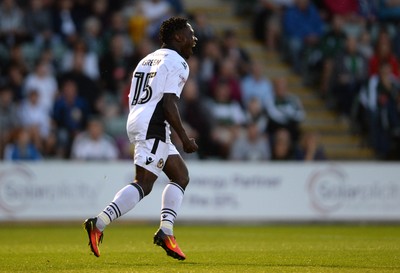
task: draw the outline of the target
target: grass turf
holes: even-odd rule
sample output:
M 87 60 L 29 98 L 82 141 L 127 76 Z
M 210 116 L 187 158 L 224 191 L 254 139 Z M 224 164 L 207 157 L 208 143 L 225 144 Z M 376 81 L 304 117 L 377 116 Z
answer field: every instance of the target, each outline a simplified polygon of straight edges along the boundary
M 166 256 L 164 250 L 152 244 L 152 238 L 157 226 L 115 223 L 106 230 L 101 248 L 101 257 L 97 258 L 90 253 L 85 232 L 80 225 L 52 225 L 46 226 L 0 225 L 0 272 L 148 272 L 180 272 L 184 273 L 197 272 L 217 273 L 230 272 L 250 273 L 265 272 L 400 272 L 400 225 L 368 225 L 364 226 L 348 225 L 280 225 L 246 226 L 178 226 L 174 230 L 180 245 L 188 258 L 184 261 L 178 261 Z

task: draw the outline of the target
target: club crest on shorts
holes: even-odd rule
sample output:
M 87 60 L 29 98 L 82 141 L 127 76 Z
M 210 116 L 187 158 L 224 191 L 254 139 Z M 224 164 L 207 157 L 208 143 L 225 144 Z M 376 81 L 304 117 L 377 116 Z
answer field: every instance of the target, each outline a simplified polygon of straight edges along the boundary
M 159 168 L 163 168 L 164 164 L 164 160 L 162 158 L 158 161 L 157 166 Z

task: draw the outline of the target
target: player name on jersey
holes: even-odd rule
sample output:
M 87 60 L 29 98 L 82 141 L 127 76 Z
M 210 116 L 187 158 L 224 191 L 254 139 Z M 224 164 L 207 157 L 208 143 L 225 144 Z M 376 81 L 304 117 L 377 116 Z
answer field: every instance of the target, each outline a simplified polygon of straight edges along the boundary
M 152 66 L 159 65 L 161 61 L 161 59 L 147 59 L 149 60 L 144 60 L 142 63 L 143 66 Z

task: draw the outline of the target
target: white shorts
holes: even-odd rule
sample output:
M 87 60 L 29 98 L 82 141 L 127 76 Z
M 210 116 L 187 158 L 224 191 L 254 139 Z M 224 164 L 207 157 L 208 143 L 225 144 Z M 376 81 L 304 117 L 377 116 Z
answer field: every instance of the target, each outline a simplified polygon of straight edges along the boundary
M 134 141 L 134 163 L 137 165 L 142 167 L 158 176 L 160 175 L 167 160 L 169 155 L 180 154 L 174 145 L 175 144 L 162 142 L 161 140 L 155 139 L 147 139 L 149 140 Z

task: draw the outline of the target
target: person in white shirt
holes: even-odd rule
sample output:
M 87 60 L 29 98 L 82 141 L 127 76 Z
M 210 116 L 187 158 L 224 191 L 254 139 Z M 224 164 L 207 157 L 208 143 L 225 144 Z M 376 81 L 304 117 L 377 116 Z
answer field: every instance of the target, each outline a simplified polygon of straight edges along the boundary
M 71 156 L 73 159 L 90 160 L 114 160 L 118 158 L 118 149 L 115 142 L 111 137 L 104 133 L 104 128 L 102 122 L 98 119 L 94 118 L 89 121 L 87 126 L 87 130 L 77 135 L 73 142 L 72 147 Z
M 189 74 L 189 67 L 186 61 L 193 53 L 193 48 L 196 44 L 197 39 L 191 26 L 185 18 L 172 17 L 162 23 L 159 34 L 162 44 L 161 48 L 150 54 L 140 61 L 133 73 L 129 99 L 129 113 L 127 121 L 127 132 L 129 139 L 134 145 L 135 178 L 133 182 L 122 189 L 115 195 L 114 199 L 97 217 L 89 218 L 83 223 L 88 234 L 90 247 L 95 256 L 99 257 L 100 253 L 98 248 L 103 236 L 103 231 L 106 226 L 132 209 L 143 198 L 151 192 L 154 182 L 163 171 L 170 180 L 162 194 L 162 203 L 160 227 L 154 236 L 154 243 L 164 248 L 168 255 L 179 260 L 184 260 L 186 257 L 177 244 L 173 232 L 173 225 L 182 202 L 185 189 L 189 182 L 188 170 L 182 158 L 170 138 L 170 124 L 174 129 L 181 141 L 185 152 L 192 153 L 196 151 L 198 147 L 194 139 L 189 137 L 185 130 L 178 110 L 177 103 Z

